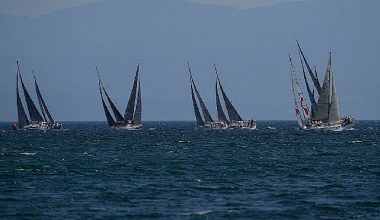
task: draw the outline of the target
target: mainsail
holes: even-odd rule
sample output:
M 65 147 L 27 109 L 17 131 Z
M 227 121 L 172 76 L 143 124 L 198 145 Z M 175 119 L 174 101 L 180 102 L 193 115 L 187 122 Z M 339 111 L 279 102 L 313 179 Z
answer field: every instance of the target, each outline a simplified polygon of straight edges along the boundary
M 112 110 L 117 122 L 122 121 L 124 121 L 124 118 L 123 117 L 109 96 L 106 90 L 105 89 L 103 84 L 101 80 L 100 81 L 99 72 L 97 67 L 96 65 L 96 70 L 98 74 L 99 80 L 100 86 L 101 84 L 101 89 L 104 93 L 105 94 L 109 104 Z
M 41 93 L 38 85 L 37 82 L 36 78 L 34 76 L 35 82 L 35 88 L 39 103 L 42 114 L 44 118 L 44 121 L 48 122 L 53 123 L 55 122 L 50 113 L 46 105 Z
M 29 113 L 30 117 L 30 120 L 33 122 L 43 122 L 44 120 L 41 115 L 38 111 L 26 88 L 23 82 L 23 81 L 19 68 L 18 62 L 17 61 L 18 69 L 18 74 L 20 78 L 22 87 L 23 89 L 24 95 Z
M 227 124 L 228 122 L 228 120 L 224 112 L 220 101 L 218 89 L 218 84 L 216 80 L 215 86 L 216 98 L 217 112 L 218 116 L 218 120 Z
M 216 67 L 217 66 L 214 66 L 216 70 L 218 84 L 221 91 L 229 117 L 230 121 L 243 121 L 243 120 L 235 108 L 232 103 L 229 99 L 224 91 L 224 90 L 221 84 L 218 73 Z
M 317 77 L 313 72 L 309 64 L 308 63 L 304 53 L 298 41 L 299 40 L 296 40 L 297 46 L 302 57 L 305 63 L 309 73 L 311 77 L 315 87 L 319 95 L 320 93 L 321 95 L 321 86 Z
M 116 123 L 111 114 L 104 100 L 103 95 L 101 83 L 100 77 L 98 80 L 99 82 L 99 90 L 101 97 L 103 107 L 107 120 L 108 123 L 111 127 L 116 125 Z
M 17 98 L 17 102 L 18 120 L 18 124 L 19 128 L 22 128 L 28 125 L 29 125 L 29 121 L 26 114 L 20 97 L 19 88 L 19 76 L 17 72 L 17 81 L 16 79 L 17 85 L 16 90 Z
M 141 112 L 142 108 L 141 103 L 141 89 L 140 82 L 139 80 L 138 87 L 138 92 L 136 104 L 134 115 L 134 124 L 139 125 L 142 123 L 141 118 Z
M 292 86 L 293 93 L 294 97 L 294 102 L 297 119 L 298 123 L 300 126 L 304 124 L 304 121 L 310 117 L 310 113 L 307 105 L 305 102 L 304 96 L 301 90 L 298 79 L 297 78 L 295 69 L 290 55 L 289 54 L 289 59 L 291 68 Z M 304 117 L 302 118 L 300 113 L 299 106 L 301 106 L 303 114 Z
M 204 119 L 205 119 L 205 123 L 208 124 L 213 122 L 213 120 L 208 110 L 201 97 L 193 80 L 191 71 L 189 63 L 186 64 L 188 64 L 188 68 L 190 76 L 190 79 L 195 92 L 199 102 L 203 115 Z
M 220 100 L 218 89 L 218 80 L 216 80 L 215 84 L 216 100 L 217 112 L 218 116 L 218 120 L 227 124 L 228 122 L 228 120 L 223 110 Z M 214 66 L 216 74 L 217 74 L 217 69 L 215 63 Z
M 191 92 L 193 105 L 195 114 L 196 120 L 198 126 L 204 126 L 204 122 L 201 116 L 197 102 L 194 94 L 194 91 L 193 86 L 191 81 Z
M 304 63 L 302 59 L 301 58 L 300 56 L 301 67 L 302 66 L 303 75 L 307 90 L 310 100 L 311 103 L 312 115 L 314 114 L 316 106 L 316 102 L 315 98 L 314 93 L 310 88 L 306 75 L 305 69 L 304 67 Z
M 324 121 L 329 119 L 330 109 L 331 84 L 330 86 L 331 79 L 331 53 L 330 53 L 323 84 L 320 96 L 318 101 L 316 111 L 313 120 L 317 120 Z
M 330 108 L 329 117 L 329 121 L 330 123 L 339 121 L 340 119 L 340 114 L 338 101 L 335 82 L 334 76 L 332 70 L 331 72 L 332 90 L 332 94 Z M 331 59 L 331 53 L 330 55 L 330 61 Z M 330 62 L 331 64 L 331 61 Z
M 125 111 L 124 120 L 126 122 L 133 122 L 134 120 L 134 116 L 136 104 L 137 90 L 139 80 L 139 66 L 138 64 L 134 80 L 133 86 L 128 103 Z

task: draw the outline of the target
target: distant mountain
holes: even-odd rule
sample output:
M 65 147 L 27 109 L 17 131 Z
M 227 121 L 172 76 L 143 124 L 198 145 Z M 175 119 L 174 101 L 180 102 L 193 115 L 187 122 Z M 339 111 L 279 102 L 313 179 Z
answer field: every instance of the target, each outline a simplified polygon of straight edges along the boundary
M 30 18 L 0 15 L 0 103 L 0 120 L 16 120 L 15 86 L 16 60 L 20 61 L 25 80 L 31 89 L 32 83 L 31 70 L 35 70 L 48 105 L 55 117 L 60 120 L 105 120 L 101 107 L 94 66 L 98 65 L 109 92 L 121 109 L 126 106 L 136 65 L 141 62 L 143 108 L 143 120 L 194 120 L 187 72 L 185 63 L 188 59 L 193 66 L 194 76 L 200 91 L 212 113 L 216 115 L 213 86 L 214 81 L 213 62 L 218 64 L 225 89 L 237 108 L 245 118 L 270 119 L 294 119 L 291 99 L 290 76 L 287 54 L 291 52 L 296 60 L 297 54 L 294 39 L 299 39 L 312 63 L 316 65 L 321 75 L 324 71 L 329 50 L 333 50 L 333 65 L 343 114 L 350 114 L 359 118 L 380 118 L 379 104 L 374 101 L 380 94 L 377 88 L 380 78 L 377 69 L 378 52 L 380 48 L 380 31 L 378 26 L 380 2 L 376 0 L 359 1 L 355 0 L 324 0 L 286 3 L 274 6 L 243 10 L 226 7 L 196 4 L 188 1 L 168 0 L 106 0 L 35 18 Z

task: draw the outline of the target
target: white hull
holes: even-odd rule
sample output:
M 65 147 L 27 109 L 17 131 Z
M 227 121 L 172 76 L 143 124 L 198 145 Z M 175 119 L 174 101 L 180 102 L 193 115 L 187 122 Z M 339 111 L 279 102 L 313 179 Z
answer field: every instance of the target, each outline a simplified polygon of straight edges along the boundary
M 231 125 L 230 123 L 230 127 L 233 129 L 256 130 L 256 121 L 239 121 L 235 122 L 234 121 Z
M 304 130 L 308 130 L 327 131 L 331 131 L 340 132 L 342 131 L 352 129 L 355 124 L 355 120 L 352 118 L 346 118 L 344 119 L 339 121 L 333 124 L 329 123 L 325 123 L 311 122 L 300 127 Z
M 140 130 L 142 127 L 142 125 L 138 125 L 126 124 L 128 125 L 122 125 L 110 127 L 113 129 L 118 130 Z
M 62 130 L 63 128 L 64 127 L 60 124 L 56 122 L 54 123 L 42 122 L 38 122 L 40 123 L 33 123 L 22 128 L 25 130 L 35 130 L 39 131 L 54 130 Z

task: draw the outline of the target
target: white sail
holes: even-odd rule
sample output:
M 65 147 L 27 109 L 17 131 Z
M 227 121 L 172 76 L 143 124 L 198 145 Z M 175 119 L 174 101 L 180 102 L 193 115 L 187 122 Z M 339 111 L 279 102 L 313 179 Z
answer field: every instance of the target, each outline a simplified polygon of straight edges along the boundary
M 329 119 L 330 102 L 331 88 L 330 90 L 331 70 L 331 53 L 330 53 L 323 84 L 320 96 L 317 105 L 315 114 L 313 118 L 313 120 L 324 121 Z
M 306 120 L 310 118 L 310 112 L 305 100 L 303 93 L 300 87 L 299 82 L 297 78 L 295 69 L 291 58 L 289 54 L 289 59 L 291 67 L 292 86 L 294 98 L 294 102 L 297 119 L 300 125 L 300 118 L 302 122 L 303 121 Z M 304 116 L 302 119 L 299 109 L 299 105 L 302 109 L 303 115 Z
M 335 81 L 333 73 L 331 73 L 332 79 L 332 94 L 330 107 L 329 120 L 330 123 L 336 122 L 340 120 L 340 115 L 339 106 L 336 89 Z

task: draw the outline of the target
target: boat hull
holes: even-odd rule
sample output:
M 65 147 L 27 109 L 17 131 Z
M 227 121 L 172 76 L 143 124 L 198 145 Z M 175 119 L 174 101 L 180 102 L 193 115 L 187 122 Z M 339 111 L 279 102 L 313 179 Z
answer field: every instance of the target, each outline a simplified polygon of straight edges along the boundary
M 45 131 L 48 130 L 62 130 L 63 128 L 62 124 L 56 122 L 52 123 L 44 122 L 41 122 L 37 123 L 33 123 L 22 128 L 25 130 Z
M 118 130 L 138 130 L 142 129 L 142 125 L 138 125 L 126 124 L 128 125 L 122 125 L 110 127 L 113 129 Z
M 354 119 L 350 117 L 347 117 L 337 122 L 332 124 L 330 123 L 324 123 L 312 121 L 300 127 L 304 130 L 308 130 L 325 131 L 331 131 L 340 132 L 346 130 L 352 129 L 353 128 L 355 124 L 355 120 Z

